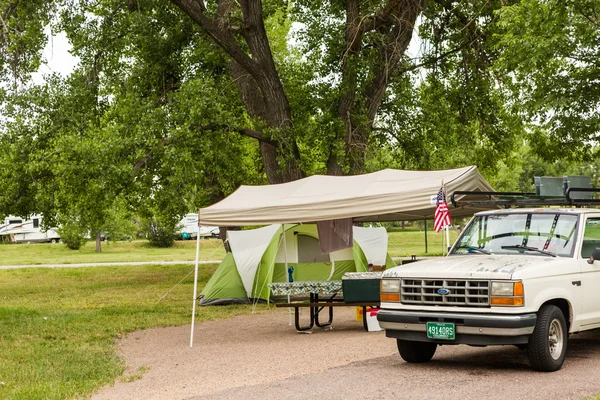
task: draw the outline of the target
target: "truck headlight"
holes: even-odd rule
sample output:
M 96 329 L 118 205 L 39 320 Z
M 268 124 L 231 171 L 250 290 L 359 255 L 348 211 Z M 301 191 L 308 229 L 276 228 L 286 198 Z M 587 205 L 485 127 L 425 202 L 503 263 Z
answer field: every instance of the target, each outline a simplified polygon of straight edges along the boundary
M 380 289 L 380 301 L 385 302 L 385 301 L 390 302 L 400 302 L 400 279 L 382 279 Z
M 524 306 L 524 289 L 522 281 L 492 281 L 491 286 L 491 305 L 502 306 Z

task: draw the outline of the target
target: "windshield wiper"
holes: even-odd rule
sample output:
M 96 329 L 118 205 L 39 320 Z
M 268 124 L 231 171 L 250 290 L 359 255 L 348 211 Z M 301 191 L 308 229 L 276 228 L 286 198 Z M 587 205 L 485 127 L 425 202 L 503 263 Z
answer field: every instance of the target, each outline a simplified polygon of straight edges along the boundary
M 534 247 L 522 245 L 509 245 L 501 246 L 502 249 L 521 249 L 525 250 L 538 252 L 542 254 L 548 255 L 553 257 L 557 257 L 558 256 L 554 253 Z
M 468 250 L 469 251 L 474 251 L 483 253 L 489 255 L 491 254 L 491 252 L 487 250 L 480 248 L 472 246 L 464 245 L 462 245 L 457 247 L 457 249 L 459 249 L 463 248 Z

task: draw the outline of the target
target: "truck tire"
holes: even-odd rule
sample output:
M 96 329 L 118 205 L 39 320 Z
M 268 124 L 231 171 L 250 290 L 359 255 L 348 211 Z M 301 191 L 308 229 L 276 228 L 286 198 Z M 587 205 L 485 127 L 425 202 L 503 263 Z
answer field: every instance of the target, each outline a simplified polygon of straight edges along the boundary
M 435 353 L 438 344 L 426 342 L 420 342 L 397 339 L 397 345 L 400 355 L 406 362 L 411 363 L 422 363 L 430 361 Z
M 562 367 L 566 353 L 568 335 L 565 318 L 561 310 L 557 307 L 553 305 L 548 304 L 543 306 L 538 312 L 537 319 L 533 334 L 530 336 L 527 350 L 529 362 L 533 368 L 539 371 L 551 372 L 558 370 Z

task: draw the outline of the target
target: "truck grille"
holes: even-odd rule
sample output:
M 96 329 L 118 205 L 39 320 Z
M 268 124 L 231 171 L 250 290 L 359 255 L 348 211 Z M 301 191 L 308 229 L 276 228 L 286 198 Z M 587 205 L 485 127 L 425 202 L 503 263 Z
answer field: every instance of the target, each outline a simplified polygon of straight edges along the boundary
M 489 306 L 489 293 L 490 281 L 484 280 L 449 280 L 415 279 L 402 279 L 401 284 L 401 303 L 406 304 L 435 305 L 455 306 L 478 307 L 485 307 Z M 448 294 L 443 295 L 437 292 L 441 289 L 448 289 Z

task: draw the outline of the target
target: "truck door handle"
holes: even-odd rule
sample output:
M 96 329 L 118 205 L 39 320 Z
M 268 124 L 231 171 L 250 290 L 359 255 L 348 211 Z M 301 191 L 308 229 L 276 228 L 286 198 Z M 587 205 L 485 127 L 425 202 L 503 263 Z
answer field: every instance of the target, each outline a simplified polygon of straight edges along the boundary
M 581 281 L 572 281 L 572 284 L 575 286 L 581 286 Z

